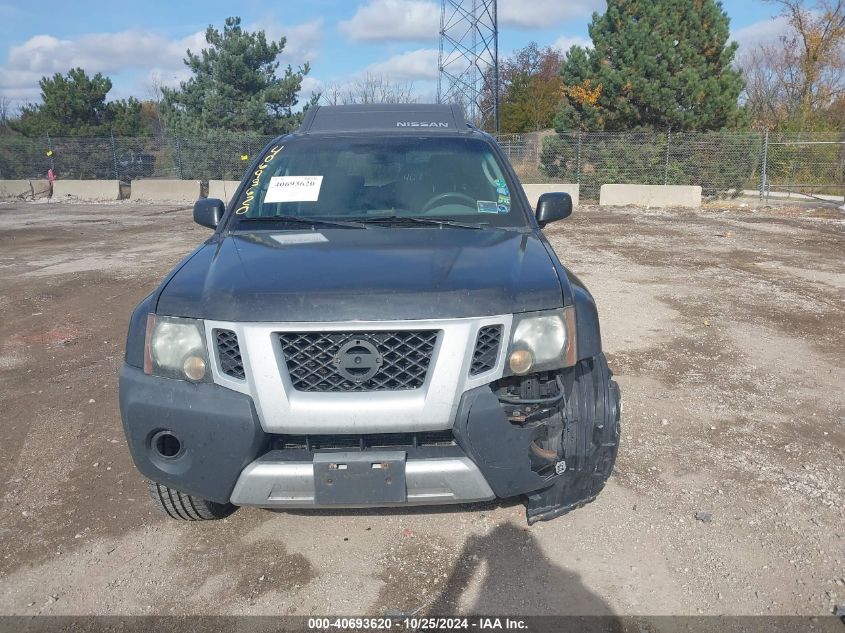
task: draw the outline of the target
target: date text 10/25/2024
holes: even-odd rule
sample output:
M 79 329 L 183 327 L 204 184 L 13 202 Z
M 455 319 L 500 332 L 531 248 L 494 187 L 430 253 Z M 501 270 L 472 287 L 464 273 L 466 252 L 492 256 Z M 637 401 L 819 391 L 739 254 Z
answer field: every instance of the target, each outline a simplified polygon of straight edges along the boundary
M 316 631 L 340 630 L 351 631 L 383 630 L 430 631 L 473 630 L 502 630 L 523 631 L 528 629 L 527 621 L 519 618 L 487 617 L 476 617 L 472 618 L 460 617 L 392 617 L 370 618 L 361 617 L 357 618 L 308 618 L 308 629 Z

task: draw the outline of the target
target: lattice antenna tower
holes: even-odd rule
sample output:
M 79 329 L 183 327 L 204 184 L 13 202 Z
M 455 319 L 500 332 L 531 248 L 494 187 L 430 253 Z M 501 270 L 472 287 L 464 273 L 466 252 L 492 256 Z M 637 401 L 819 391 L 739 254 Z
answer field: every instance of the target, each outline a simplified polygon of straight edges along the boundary
M 460 103 L 464 108 L 468 120 L 485 130 L 499 134 L 499 86 L 497 0 L 441 0 L 441 19 L 439 43 L 438 103 Z

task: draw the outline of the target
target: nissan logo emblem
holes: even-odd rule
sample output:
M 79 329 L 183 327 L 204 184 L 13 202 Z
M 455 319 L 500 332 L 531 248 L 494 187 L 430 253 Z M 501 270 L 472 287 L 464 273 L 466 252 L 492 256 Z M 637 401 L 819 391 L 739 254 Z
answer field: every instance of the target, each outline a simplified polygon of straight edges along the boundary
M 374 377 L 383 364 L 383 359 L 378 350 L 370 341 L 362 338 L 357 338 L 348 341 L 339 349 L 333 360 L 334 365 L 339 374 L 350 381 L 360 384 Z

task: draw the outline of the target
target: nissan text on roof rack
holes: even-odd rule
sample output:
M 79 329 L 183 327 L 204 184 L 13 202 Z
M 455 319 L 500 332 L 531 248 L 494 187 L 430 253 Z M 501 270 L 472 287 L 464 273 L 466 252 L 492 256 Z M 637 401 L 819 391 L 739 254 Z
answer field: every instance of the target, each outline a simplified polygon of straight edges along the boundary
M 222 518 L 242 505 L 282 509 L 452 504 L 523 497 L 529 523 L 554 518 L 595 499 L 613 470 L 620 436 L 620 395 L 602 351 L 596 306 L 587 288 L 561 263 L 540 229 L 572 214 L 572 201 L 566 193 L 544 193 L 534 213 L 511 166 L 491 137 L 466 123 L 458 106 L 418 105 L 310 107 L 299 131 L 273 140 L 252 166 L 227 208 L 217 199 L 199 199 L 194 208 L 194 220 L 215 233 L 185 258 L 132 313 L 120 381 L 120 408 L 127 441 L 137 468 L 149 481 L 153 501 L 171 518 L 191 520 Z

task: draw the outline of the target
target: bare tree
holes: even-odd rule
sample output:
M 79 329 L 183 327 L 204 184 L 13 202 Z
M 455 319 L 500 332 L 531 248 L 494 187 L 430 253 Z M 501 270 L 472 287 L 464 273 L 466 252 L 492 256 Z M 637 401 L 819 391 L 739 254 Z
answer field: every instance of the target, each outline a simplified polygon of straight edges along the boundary
M 12 109 L 11 100 L 4 95 L 0 95 L 0 131 L 6 131 L 9 126 L 9 121 L 12 116 Z
M 778 59 L 779 47 L 768 45 L 760 45 L 755 48 L 740 52 L 737 62 L 742 70 L 746 82 L 742 99 L 749 111 L 754 127 L 761 129 L 776 129 L 781 123 L 795 118 L 794 97 L 789 93 L 788 82 L 783 81 L 786 68 L 782 59 Z
M 154 72 L 150 78 L 150 83 L 148 89 L 148 99 L 142 103 L 142 108 L 143 114 L 149 118 L 151 126 L 157 136 L 163 136 L 167 134 L 167 125 L 161 114 L 163 99 L 163 80 L 160 73 Z
M 325 86 L 321 98 L 324 105 L 376 104 L 416 103 L 420 97 L 416 95 L 413 82 L 395 82 L 383 75 L 376 75 L 368 73 L 348 84 L 331 83 Z
M 746 76 L 746 101 L 757 126 L 776 127 L 786 122 L 796 122 L 802 131 L 845 97 L 845 0 L 818 0 L 812 4 L 806 0 L 765 0 L 781 7 L 783 16 L 787 18 L 790 29 L 777 43 L 764 43 L 741 55 L 740 64 Z
M 347 88 L 342 84 L 335 82 L 333 83 L 325 84 L 320 98 L 322 105 L 334 106 L 344 104 L 344 101 Z

